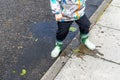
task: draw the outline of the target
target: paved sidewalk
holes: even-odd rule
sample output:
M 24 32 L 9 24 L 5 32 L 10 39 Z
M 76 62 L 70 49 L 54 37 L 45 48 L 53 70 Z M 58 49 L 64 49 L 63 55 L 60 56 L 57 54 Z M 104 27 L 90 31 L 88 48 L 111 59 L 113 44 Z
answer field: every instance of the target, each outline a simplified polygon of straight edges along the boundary
M 97 22 L 92 29 L 90 33 L 90 38 L 97 46 L 96 55 L 95 52 L 86 51 L 86 52 L 84 53 L 88 55 L 81 56 L 82 54 L 79 56 L 81 57 L 75 56 L 77 55 L 72 55 L 71 57 L 64 66 L 55 78 L 54 80 L 120 80 L 120 75 L 119 77 L 120 69 L 120 22 L 119 24 L 120 18 L 120 0 L 113 0 L 106 10 L 105 11 Z M 99 53 L 103 54 L 102 56 L 100 55 L 99 54 Z

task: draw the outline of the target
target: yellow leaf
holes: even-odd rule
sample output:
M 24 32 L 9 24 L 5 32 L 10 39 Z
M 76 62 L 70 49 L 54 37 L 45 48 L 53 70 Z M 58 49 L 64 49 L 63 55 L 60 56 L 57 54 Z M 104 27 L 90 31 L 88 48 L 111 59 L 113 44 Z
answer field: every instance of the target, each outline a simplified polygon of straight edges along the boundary
M 26 75 L 27 71 L 24 69 L 22 69 L 22 73 L 19 75 L 23 76 Z
M 81 51 L 79 49 L 75 49 L 74 51 L 73 49 L 73 53 L 77 53 Z
M 70 27 L 69 31 L 74 32 L 78 29 L 74 27 Z

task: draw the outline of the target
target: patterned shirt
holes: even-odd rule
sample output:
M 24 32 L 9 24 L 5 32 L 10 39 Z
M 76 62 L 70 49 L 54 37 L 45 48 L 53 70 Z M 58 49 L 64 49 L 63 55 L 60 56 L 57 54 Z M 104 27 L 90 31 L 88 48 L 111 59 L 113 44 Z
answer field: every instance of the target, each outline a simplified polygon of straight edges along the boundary
M 63 16 L 63 17 L 60 21 L 60 22 L 63 21 L 72 21 L 77 20 L 82 16 L 84 15 L 85 11 L 85 6 L 86 8 L 85 4 L 86 0 L 50 0 L 51 7 L 53 15 L 54 14 L 62 14 Z

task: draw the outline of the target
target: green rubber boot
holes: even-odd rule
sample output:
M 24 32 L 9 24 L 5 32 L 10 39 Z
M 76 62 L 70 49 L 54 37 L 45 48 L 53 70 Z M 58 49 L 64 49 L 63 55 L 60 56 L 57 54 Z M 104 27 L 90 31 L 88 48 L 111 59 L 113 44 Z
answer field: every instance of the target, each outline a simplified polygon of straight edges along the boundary
M 56 58 L 60 53 L 61 52 L 63 43 L 58 41 L 57 40 L 55 47 L 52 51 L 51 53 L 51 57 Z
M 81 34 L 81 40 L 82 42 L 88 49 L 93 50 L 97 47 L 89 40 L 88 35 L 89 34 Z

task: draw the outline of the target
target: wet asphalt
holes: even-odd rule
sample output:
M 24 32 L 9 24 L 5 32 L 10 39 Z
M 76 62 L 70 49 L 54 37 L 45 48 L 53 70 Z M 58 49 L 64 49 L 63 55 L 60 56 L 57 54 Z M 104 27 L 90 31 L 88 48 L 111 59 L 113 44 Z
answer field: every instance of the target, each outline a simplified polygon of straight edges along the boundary
M 54 62 L 57 59 L 52 59 L 50 56 L 50 51 L 54 48 L 56 29 L 57 31 L 57 25 L 53 15 L 52 14 L 50 9 L 49 0 L 0 0 L 0 80 L 40 80 L 40 79 Z M 88 0 L 87 3 L 86 14 L 89 19 L 91 15 L 92 15 L 102 2 L 104 0 Z M 73 37 L 77 34 L 78 30 L 74 32 L 69 32 L 69 34 L 65 40 L 64 43 L 64 48 L 69 44 Z M 23 69 L 26 70 L 26 73 L 23 72 L 23 75 L 21 75 Z M 77 28 L 77 25 L 75 24 L 71 25 Z

